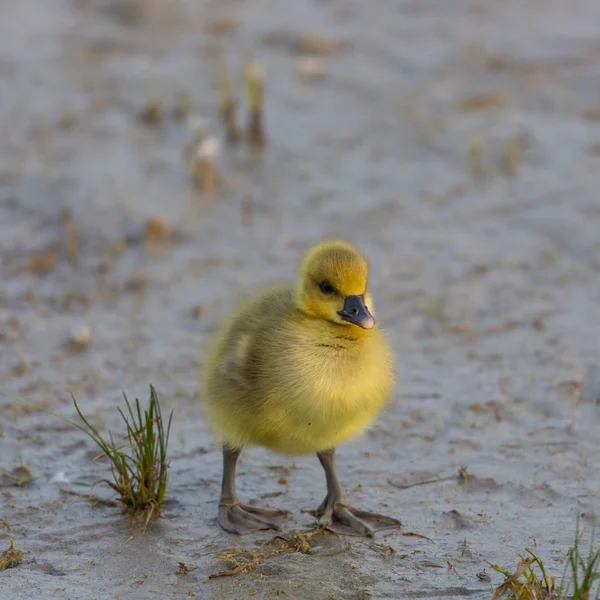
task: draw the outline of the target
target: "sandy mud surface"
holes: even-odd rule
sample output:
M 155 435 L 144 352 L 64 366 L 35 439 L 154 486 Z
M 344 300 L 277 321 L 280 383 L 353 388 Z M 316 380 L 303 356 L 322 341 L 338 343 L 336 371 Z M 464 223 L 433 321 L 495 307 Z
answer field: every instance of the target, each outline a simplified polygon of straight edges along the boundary
M 6 471 L 26 463 L 35 479 L 22 487 L 0 483 L 1 548 L 12 538 L 25 553 L 21 565 L 0 573 L 1 600 L 110 599 L 290 599 L 486 598 L 502 578 L 487 568 L 486 559 L 512 568 L 525 547 L 535 547 L 551 572 L 561 575 L 578 514 L 589 531 L 594 519 L 593 500 L 600 488 L 600 287 L 600 4 L 594 0 L 424 1 L 326 1 L 4 0 L 0 28 L 0 465 Z M 204 342 L 229 308 L 268 281 L 293 278 L 303 248 L 324 236 L 341 236 L 359 245 L 372 260 L 375 307 L 397 350 L 400 384 L 391 406 L 366 436 L 339 449 L 339 468 L 351 503 L 401 517 L 406 528 L 374 541 L 323 535 L 308 552 L 279 553 L 239 576 L 206 580 L 232 565 L 217 557 L 234 546 L 267 553 L 278 544 L 267 534 L 241 539 L 223 533 L 215 524 L 221 457 L 199 410 L 197 374 L 205 355 Z M 25 400 L 73 418 L 69 387 L 101 430 L 121 431 L 117 413 L 121 391 L 146 399 L 150 382 L 156 386 L 165 409 L 175 409 L 171 446 L 171 480 L 164 516 L 142 534 L 114 506 L 95 503 L 72 493 L 111 496 L 107 488 L 89 486 L 109 472 L 92 443 L 66 423 L 23 406 Z M 244 145 L 219 152 L 220 189 L 211 197 L 194 189 L 181 154 L 190 139 L 189 127 L 171 116 L 172 107 L 185 92 L 208 130 L 222 139 L 214 64 L 221 51 L 225 53 L 241 101 L 241 71 L 246 53 L 253 52 L 265 70 L 268 148 L 258 157 Z M 324 493 L 324 478 L 315 457 L 291 460 L 254 449 L 242 457 L 238 484 L 241 497 L 294 511 L 282 534 L 312 525 L 304 509 L 316 508 Z M 141 123 L 137 115 L 151 97 L 163 103 L 167 117 L 158 127 Z M 79 240 L 78 265 L 69 263 L 63 209 L 70 209 Z M 65 343 L 70 333 L 88 326 L 92 341 L 82 350 Z M 167 224 L 148 241 L 144 224 L 154 217 Z M 176 575 L 180 560 L 191 569 Z

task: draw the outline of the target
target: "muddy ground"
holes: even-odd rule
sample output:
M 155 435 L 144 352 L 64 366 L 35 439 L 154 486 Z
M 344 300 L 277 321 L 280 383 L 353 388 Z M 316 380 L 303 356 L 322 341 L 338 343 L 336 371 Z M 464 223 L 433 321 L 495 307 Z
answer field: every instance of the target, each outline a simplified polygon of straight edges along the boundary
M 49 599 L 282 598 L 310 600 L 408 598 L 486 598 L 501 579 L 483 561 L 514 567 L 523 548 L 535 547 L 551 573 L 561 574 L 579 513 L 588 532 L 594 522 L 593 499 L 599 490 L 600 162 L 600 4 L 592 0 L 447 1 L 319 2 L 314 1 L 4 0 L 0 22 L 0 468 L 29 464 L 34 482 L 1 488 L 2 549 L 12 535 L 24 555 L 22 565 L 0 573 L 1 600 Z M 221 456 L 199 413 L 197 377 L 207 336 L 230 307 L 268 281 L 293 278 L 301 250 L 323 236 L 341 236 L 361 246 L 373 263 L 373 289 L 380 321 L 390 332 L 402 378 L 392 405 L 367 435 L 339 449 L 340 472 L 352 503 L 400 516 L 406 529 L 376 539 L 376 544 L 338 536 L 317 539 L 311 553 L 286 553 L 263 561 L 253 572 L 206 582 L 208 576 L 230 567 L 217 556 L 231 546 L 265 550 L 269 533 L 241 539 L 220 532 L 215 523 Z M 146 399 L 150 382 L 158 388 L 164 408 L 174 408 L 170 487 L 164 517 L 141 534 L 115 506 L 98 505 L 69 492 L 90 493 L 89 485 L 108 474 L 92 443 L 67 424 L 22 405 L 30 401 L 73 418 L 69 387 L 102 430 L 121 431 L 116 411 L 121 391 Z M 222 139 L 214 65 L 224 51 L 241 101 L 241 71 L 246 53 L 254 53 L 265 71 L 268 148 L 256 156 L 244 145 L 219 152 L 220 187 L 212 197 L 194 189 L 181 152 L 191 138 L 188 126 L 170 116 L 173 104 L 186 92 L 208 131 Z M 285 531 L 311 526 L 311 517 L 300 510 L 314 508 L 324 495 L 324 480 L 316 458 L 289 459 L 253 449 L 242 457 L 238 489 L 243 497 L 293 510 Z M 78 265 L 69 264 L 63 209 L 70 207 L 79 240 Z M 167 117 L 158 127 L 141 123 L 137 115 L 151 97 L 163 102 Z M 89 326 L 92 342 L 80 352 L 65 343 L 72 331 Z M 146 219 L 160 217 L 169 227 L 150 242 L 143 236 Z M 176 575 L 179 560 L 189 565 L 190 573 Z M 463 465 L 471 477 L 464 482 L 455 477 Z M 92 493 L 111 497 L 100 485 Z

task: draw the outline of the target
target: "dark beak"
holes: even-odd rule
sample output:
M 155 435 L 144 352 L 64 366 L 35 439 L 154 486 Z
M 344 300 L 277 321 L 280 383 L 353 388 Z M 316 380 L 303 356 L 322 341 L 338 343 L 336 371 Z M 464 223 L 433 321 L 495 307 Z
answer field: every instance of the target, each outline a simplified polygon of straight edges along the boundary
M 375 320 L 365 305 L 363 296 L 357 295 L 345 296 L 344 308 L 338 313 L 343 319 L 364 329 L 372 329 L 375 324 Z

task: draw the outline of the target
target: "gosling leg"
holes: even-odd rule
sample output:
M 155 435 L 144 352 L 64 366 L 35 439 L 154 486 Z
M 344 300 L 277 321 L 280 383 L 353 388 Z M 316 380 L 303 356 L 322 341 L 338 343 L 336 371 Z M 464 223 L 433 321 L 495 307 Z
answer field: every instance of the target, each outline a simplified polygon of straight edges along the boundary
M 317 517 L 320 525 L 330 528 L 339 533 L 372 537 L 376 531 L 386 529 L 401 527 L 402 523 L 397 519 L 383 515 L 355 509 L 346 504 L 343 491 L 337 477 L 335 463 L 335 448 L 316 453 L 325 472 L 327 487 L 327 495 L 317 510 L 311 512 Z M 342 524 L 343 528 L 335 527 Z
M 240 535 L 268 529 L 280 530 L 279 525 L 268 519 L 288 515 L 288 511 L 271 508 L 254 507 L 241 502 L 237 497 L 235 486 L 236 464 L 242 450 L 223 447 L 223 470 L 222 487 L 217 520 L 220 526 L 226 531 Z

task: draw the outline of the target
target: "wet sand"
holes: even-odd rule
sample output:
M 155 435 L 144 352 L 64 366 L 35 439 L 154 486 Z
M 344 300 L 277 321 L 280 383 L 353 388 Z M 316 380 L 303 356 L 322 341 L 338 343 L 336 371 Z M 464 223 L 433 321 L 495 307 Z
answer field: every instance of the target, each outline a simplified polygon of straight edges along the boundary
M 594 1 L 380 2 L 256 2 L 6 0 L 0 27 L 0 468 L 28 464 L 36 480 L 25 486 L 0 488 L 0 512 L 24 557 L 21 565 L 0 573 L 1 599 L 287 598 L 309 600 L 409 598 L 487 598 L 501 580 L 483 561 L 514 567 L 524 547 L 535 547 L 550 572 L 561 575 L 579 512 L 587 529 L 593 522 L 593 498 L 600 488 L 599 430 L 600 114 L 600 5 Z M 359 245 L 373 262 L 373 288 L 378 316 L 397 349 L 400 383 L 392 404 L 367 435 L 339 449 L 339 469 L 352 504 L 401 517 L 405 529 L 370 541 L 330 536 L 317 540 L 311 554 L 287 553 L 265 560 L 251 573 L 205 581 L 229 566 L 217 556 L 232 546 L 257 549 L 271 534 L 239 538 L 222 533 L 214 523 L 222 457 L 200 414 L 198 377 L 208 336 L 230 307 L 265 283 L 293 277 L 303 248 L 324 236 L 341 236 Z M 146 399 L 150 382 L 156 386 L 165 410 L 174 408 L 169 493 L 163 517 L 142 534 L 113 506 L 96 505 L 67 491 L 111 497 L 107 488 L 89 486 L 109 473 L 92 443 L 67 424 L 22 405 L 28 401 L 73 418 L 69 389 L 103 430 L 121 431 L 117 413 L 121 391 Z M 254 52 L 265 70 L 268 148 L 258 157 L 243 146 L 219 153 L 221 188 L 211 198 L 193 189 L 182 156 L 190 130 L 169 116 L 159 128 L 142 124 L 137 117 L 148 98 L 158 98 L 169 112 L 179 93 L 187 92 L 209 131 L 222 137 L 213 64 L 221 48 L 225 50 L 241 101 L 241 71 L 246 52 Z M 242 456 L 238 487 L 242 498 L 293 510 L 284 532 L 310 526 L 312 518 L 300 511 L 318 506 L 326 489 L 316 458 L 288 459 L 255 448 Z M 64 208 L 71 208 L 79 240 L 78 266 L 70 265 L 65 249 Z M 145 220 L 159 215 L 171 232 L 148 245 L 143 236 Z M 93 341 L 80 352 L 64 344 L 72 330 L 89 326 Z M 8 547 L 9 533 L 0 528 L 0 547 Z M 176 575 L 179 560 L 191 567 L 188 574 Z M 477 577 L 487 568 L 490 583 Z M 456 477 L 464 465 L 470 478 Z

